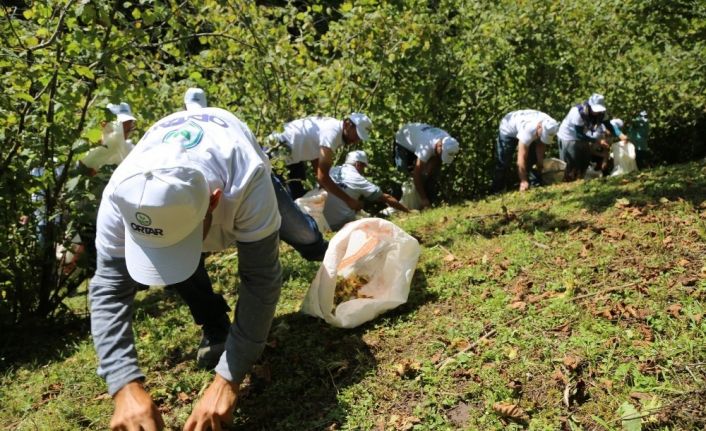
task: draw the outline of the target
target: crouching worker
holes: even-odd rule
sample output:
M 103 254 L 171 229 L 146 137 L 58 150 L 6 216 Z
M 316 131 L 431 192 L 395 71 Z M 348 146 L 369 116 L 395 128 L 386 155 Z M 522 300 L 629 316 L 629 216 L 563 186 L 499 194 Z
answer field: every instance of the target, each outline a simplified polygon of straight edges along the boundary
M 500 124 L 496 147 L 496 164 L 492 188 L 493 193 L 498 193 L 504 191 L 508 172 L 516 147 L 517 149 L 517 161 L 518 175 L 520 180 L 519 191 L 526 191 L 531 186 L 542 186 L 542 171 L 546 147 L 551 143 L 559 128 L 559 123 L 548 115 L 539 111 L 526 109 L 508 113 L 502 120 Z
M 91 331 L 99 361 L 98 374 L 105 379 L 115 407 L 111 423 L 111 429 L 161 429 L 164 425 L 160 413 L 143 385 L 145 376 L 138 366 L 132 323 L 134 297 L 138 283 L 149 285 L 169 285 L 208 275 L 199 263 L 202 251 L 218 251 L 235 244 L 238 250 L 239 292 L 234 321 L 228 332 L 225 351 L 220 357 L 215 377 L 195 406 L 184 427 L 188 430 L 221 429 L 222 424 L 230 422 L 238 399 L 239 384 L 263 351 L 279 297 L 282 280 L 278 251 L 280 219 L 275 193 L 270 177 L 270 165 L 247 126 L 226 110 L 206 107 L 193 117 L 183 111 L 167 116 L 152 126 L 135 148 L 115 171 L 103 194 L 97 221 L 97 268 L 89 288 L 91 311 Z
M 379 202 L 400 211 L 409 212 L 409 209 L 392 196 L 381 191 L 379 187 L 365 178 L 365 171 L 368 165 L 368 159 L 366 153 L 361 150 L 348 152 L 344 165 L 334 167 L 330 172 L 332 180 L 349 196 L 353 199 L 368 202 Z M 328 195 L 324 209 L 324 216 L 329 225 L 333 230 L 337 230 L 350 221 L 356 220 L 356 213 L 346 203 L 334 195 Z

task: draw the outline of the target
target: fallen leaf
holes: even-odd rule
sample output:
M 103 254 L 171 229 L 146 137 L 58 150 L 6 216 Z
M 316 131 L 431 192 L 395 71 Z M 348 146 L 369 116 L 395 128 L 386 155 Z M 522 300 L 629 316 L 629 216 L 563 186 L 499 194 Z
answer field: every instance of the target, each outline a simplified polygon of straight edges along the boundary
M 526 423 L 529 421 L 529 417 L 525 411 L 520 407 L 516 404 L 513 404 L 505 402 L 498 402 L 493 405 L 493 411 L 505 418 L 509 419 L 516 422 L 522 423 Z
M 621 208 L 626 207 L 630 205 L 630 201 L 626 198 L 620 198 L 618 199 L 617 199 L 614 205 L 617 208 Z
M 457 351 L 462 351 L 467 349 L 470 345 L 470 343 L 465 339 L 454 339 L 449 347 Z
M 446 262 L 452 262 L 456 260 L 456 257 L 452 254 L 449 253 L 442 259 Z
M 682 305 L 677 303 L 671 305 L 666 309 L 667 313 L 676 318 L 678 318 L 680 314 L 682 309 Z
M 632 392 L 628 395 L 630 395 L 630 397 L 635 399 L 642 400 L 652 399 L 652 395 L 646 393 L 640 392 Z
M 553 373 L 552 377 L 555 381 L 563 386 L 563 385 L 567 384 L 569 380 L 560 369 L 556 368 Z
M 689 265 L 690 261 L 684 258 L 680 258 L 677 262 L 677 266 L 681 267 L 685 267 Z
M 524 311 L 526 308 L 526 303 L 522 301 L 516 301 L 509 304 L 508 308 L 518 310 L 520 311 Z
M 191 397 L 187 394 L 184 392 L 179 392 L 177 396 L 177 397 L 181 402 L 186 404 L 187 403 L 191 401 Z
M 580 365 L 582 361 L 583 360 L 579 357 L 575 355 L 571 354 L 565 356 L 562 362 L 570 371 L 575 371 Z
M 421 368 L 421 364 L 417 361 L 409 359 L 404 359 L 393 366 L 397 375 L 403 378 L 412 376 L 416 374 Z

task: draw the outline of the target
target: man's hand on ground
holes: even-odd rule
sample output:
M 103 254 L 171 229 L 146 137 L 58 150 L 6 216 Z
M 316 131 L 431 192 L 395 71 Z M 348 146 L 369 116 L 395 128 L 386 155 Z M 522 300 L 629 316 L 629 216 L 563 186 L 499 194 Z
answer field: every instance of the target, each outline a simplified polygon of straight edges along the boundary
M 221 431 L 224 424 L 230 424 L 233 420 L 233 412 L 237 404 L 238 390 L 238 385 L 230 382 L 225 379 L 217 373 L 215 379 L 206 390 L 202 398 L 199 400 L 188 419 L 184 427 L 184 431 Z
M 529 182 L 527 181 L 522 181 L 521 180 L 519 189 L 522 193 L 522 191 L 525 191 L 529 189 Z
M 164 423 L 160 413 L 149 395 L 144 389 L 142 385 L 139 381 L 134 381 L 129 383 L 119 390 L 114 396 L 115 410 L 110 425 L 111 430 L 116 430 L 137 431 L 141 430 L 148 431 L 156 431 L 164 428 Z

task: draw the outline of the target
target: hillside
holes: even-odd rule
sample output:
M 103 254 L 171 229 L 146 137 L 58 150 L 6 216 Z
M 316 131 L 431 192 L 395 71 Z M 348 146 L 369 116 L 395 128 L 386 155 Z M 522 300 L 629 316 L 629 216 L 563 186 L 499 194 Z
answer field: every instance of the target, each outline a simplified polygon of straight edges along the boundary
M 701 162 L 633 174 L 620 178 L 553 186 L 523 194 L 516 193 L 391 219 L 420 241 L 422 250 L 408 303 L 362 327 L 345 331 L 296 312 L 318 265 L 305 262 L 283 245 L 284 288 L 268 346 L 241 395 L 236 421 L 237 429 L 307 430 L 312 429 L 438 430 L 443 429 L 691 430 L 706 427 L 706 260 L 706 169 Z M 14 335 L 0 362 L 0 427 L 11 429 L 107 429 L 113 405 L 95 371 L 96 359 L 87 329 L 85 296 L 70 298 L 80 323 L 44 331 L 45 337 Z M 157 401 L 168 425 L 177 429 L 212 376 L 195 368 L 195 353 L 200 335 L 183 303 L 169 290 L 155 288 L 139 293 L 135 330 L 149 391 Z M 233 285 L 236 255 L 226 253 L 209 258 L 209 268 L 219 289 Z M 227 290 L 231 305 L 236 298 Z

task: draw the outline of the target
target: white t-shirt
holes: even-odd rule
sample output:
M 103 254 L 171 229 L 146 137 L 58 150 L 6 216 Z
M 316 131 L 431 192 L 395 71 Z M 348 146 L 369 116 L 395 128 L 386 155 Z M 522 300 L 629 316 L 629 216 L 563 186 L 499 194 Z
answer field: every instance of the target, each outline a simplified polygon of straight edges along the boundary
M 279 229 L 280 219 L 276 198 L 270 177 L 271 169 L 268 158 L 262 151 L 248 127 L 229 112 L 218 108 L 204 108 L 195 110 L 177 112 L 162 119 L 152 126 L 124 161 L 117 167 L 104 191 L 98 214 L 96 244 L 97 251 L 110 257 L 124 257 L 124 247 L 125 229 L 122 218 L 113 202 L 113 191 L 123 178 L 132 171 L 132 165 L 147 151 L 163 144 L 169 132 L 180 131 L 189 132 L 190 141 L 182 145 L 189 151 L 196 153 L 204 165 L 203 173 L 208 181 L 211 193 L 218 188 L 224 190 L 220 201 L 213 213 L 212 224 L 203 246 L 203 251 L 217 251 L 230 247 L 235 241 L 252 242 L 265 238 Z
M 102 130 L 102 145 L 92 149 L 80 160 L 87 167 L 97 170 L 106 165 L 118 165 L 124 160 L 134 147 L 131 140 L 125 140 L 122 122 L 114 121 L 105 124 Z
M 603 129 L 601 125 L 597 125 L 592 128 L 585 124 L 585 122 L 580 114 L 577 106 L 573 106 L 561 123 L 557 135 L 558 139 L 565 142 L 579 140 L 576 131 L 576 127 L 582 128 L 585 135 L 596 139 L 600 138 L 605 129 Z
M 330 175 L 333 181 L 348 195 L 357 200 L 361 198 L 370 201 L 376 201 L 382 196 L 382 192 L 379 187 L 369 181 L 359 173 L 353 165 L 345 164 L 345 165 L 333 167 L 330 171 Z M 334 195 L 329 194 L 324 207 L 324 215 L 329 225 L 334 229 L 338 229 L 346 223 L 355 219 L 355 212 L 343 201 Z
M 509 138 L 517 138 L 520 144 L 528 146 L 534 141 L 539 140 L 537 132 L 537 126 L 540 122 L 551 118 L 550 116 L 540 111 L 528 109 L 509 112 L 501 121 L 499 131 L 501 136 Z
M 435 145 L 439 140 L 450 136 L 446 131 L 423 123 L 408 123 L 401 128 L 397 133 L 395 137 L 396 143 L 410 151 L 414 152 L 417 157 L 423 162 L 429 161 L 435 153 Z
M 318 159 L 320 154 L 320 147 L 325 147 L 335 151 L 344 144 L 342 133 L 343 133 L 343 122 L 334 118 L 312 116 L 288 122 L 284 127 L 284 132 L 276 135 L 280 140 L 284 140 L 292 151 L 286 159 L 286 164 L 292 164 L 304 161 L 309 161 Z

